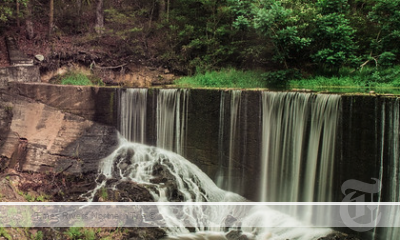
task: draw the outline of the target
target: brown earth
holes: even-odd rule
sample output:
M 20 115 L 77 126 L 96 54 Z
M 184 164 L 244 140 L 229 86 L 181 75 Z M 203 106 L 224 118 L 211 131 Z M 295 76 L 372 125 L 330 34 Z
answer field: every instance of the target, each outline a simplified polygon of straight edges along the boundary
M 40 66 L 41 73 L 43 82 L 51 82 L 57 75 L 61 75 L 71 71 L 82 71 L 86 74 L 91 74 L 100 79 L 107 85 L 116 85 L 128 87 L 149 87 L 153 85 L 160 85 L 171 84 L 177 77 L 166 67 L 154 57 L 150 55 L 146 56 L 126 54 L 119 48 L 115 38 L 107 36 L 98 37 L 89 33 L 82 35 L 67 35 L 59 33 L 48 39 L 46 35 L 47 27 L 38 23 L 35 27 L 36 34 L 34 38 L 30 40 L 26 38 L 26 32 L 24 27 L 18 29 L 10 29 L 6 34 L 14 37 L 21 51 L 29 57 L 33 58 L 39 54 L 44 56 L 44 61 L 35 60 L 35 64 Z M 1 49 L 3 49 L 3 38 L 0 42 L 0 67 L 7 66 L 7 56 Z M 149 45 L 153 45 L 151 39 L 147 39 Z
M 3 37 L 0 37 L 0 67 L 5 67 L 9 66 L 8 53 L 6 46 L 5 41 Z

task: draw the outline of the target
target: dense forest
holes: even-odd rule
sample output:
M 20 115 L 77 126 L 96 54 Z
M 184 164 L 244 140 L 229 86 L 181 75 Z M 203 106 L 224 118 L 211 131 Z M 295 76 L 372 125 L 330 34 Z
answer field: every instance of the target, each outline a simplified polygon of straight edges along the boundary
M 257 70 L 269 71 L 270 76 L 282 78 L 293 77 L 309 77 L 317 74 L 336 75 L 344 68 L 361 71 L 365 68 L 371 68 L 377 71 L 394 67 L 400 61 L 400 0 L 134 0 L 0 0 L 0 30 L 2 34 L 12 31 L 33 44 L 39 45 L 45 42 L 54 47 L 59 40 L 68 37 L 74 37 L 70 44 L 76 46 L 89 46 L 101 52 L 107 49 L 109 56 L 124 61 L 141 61 L 157 65 L 161 65 L 178 74 L 189 75 L 201 72 L 230 68 L 244 70 Z

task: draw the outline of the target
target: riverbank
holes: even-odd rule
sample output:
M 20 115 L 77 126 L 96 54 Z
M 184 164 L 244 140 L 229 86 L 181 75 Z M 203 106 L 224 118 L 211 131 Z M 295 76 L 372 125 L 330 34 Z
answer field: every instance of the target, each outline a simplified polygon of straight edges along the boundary
M 292 71 L 277 71 L 273 72 L 251 71 L 245 71 L 233 69 L 223 69 L 220 71 L 210 71 L 198 73 L 193 76 L 182 77 L 174 82 L 179 87 L 191 88 L 202 87 L 227 88 L 265 88 L 277 90 L 303 90 L 320 92 L 361 93 L 400 94 L 400 67 L 396 67 L 385 69 L 366 68 L 359 70 L 346 68 L 342 69 L 336 74 L 328 73 L 321 75 L 310 76 L 306 78 L 301 76 L 300 72 Z

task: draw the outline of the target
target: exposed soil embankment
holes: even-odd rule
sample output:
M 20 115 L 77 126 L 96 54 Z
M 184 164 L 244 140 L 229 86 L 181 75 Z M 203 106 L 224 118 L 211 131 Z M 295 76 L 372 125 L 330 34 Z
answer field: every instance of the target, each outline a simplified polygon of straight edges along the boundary
M 158 61 L 153 58 L 133 55 L 124 55 L 123 53 L 114 51 L 113 40 L 105 37 L 98 41 L 93 41 L 85 42 L 77 36 L 60 36 L 49 39 L 37 36 L 35 39 L 29 40 L 19 36 L 16 40 L 19 50 L 34 60 L 34 64 L 40 67 L 41 76 L 42 82 L 53 82 L 55 78 L 68 72 L 80 72 L 93 75 L 98 78 L 107 85 L 116 85 L 130 87 L 147 87 L 155 85 L 161 85 L 170 84 L 177 78 L 175 74 L 170 71 L 166 65 Z M 43 56 L 43 59 L 37 58 L 38 55 Z M 3 65 L 8 64 L 4 61 Z
M 5 41 L 3 37 L 0 37 L 0 67 L 8 67 L 9 65 L 8 52 L 6 46 Z

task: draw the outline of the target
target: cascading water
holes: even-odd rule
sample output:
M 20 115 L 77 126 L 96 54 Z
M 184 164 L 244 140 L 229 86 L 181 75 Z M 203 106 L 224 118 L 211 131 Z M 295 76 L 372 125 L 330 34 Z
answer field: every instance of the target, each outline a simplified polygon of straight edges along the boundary
M 186 131 L 187 123 L 187 118 L 189 95 L 189 90 L 167 89 L 160 89 L 157 99 L 157 146 L 164 149 L 174 151 L 180 154 L 184 154 L 185 135 Z
M 122 135 L 127 139 L 134 142 L 145 143 L 146 139 L 146 133 L 147 99 L 148 89 L 128 89 L 120 92 L 119 103 L 119 108 L 118 110 L 120 119 L 119 120 L 119 129 Z
M 399 112 L 399 100 L 398 98 L 393 102 L 382 102 L 381 119 L 381 137 L 380 141 L 381 149 L 380 155 L 381 159 L 380 163 L 379 176 L 380 181 L 385 185 L 382 187 L 386 189 L 385 194 L 379 193 L 378 201 L 383 201 L 396 203 L 400 202 L 400 168 L 399 163 L 400 159 L 399 144 L 400 139 L 399 130 L 400 119 Z M 373 239 L 399 239 L 400 235 L 400 228 L 392 227 L 393 228 L 374 229 Z M 383 213 L 387 218 L 386 220 L 394 226 L 400 226 L 400 220 L 399 216 L 400 212 L 400 205 L 394 205 L 389 208 L 385 208 Z
M 119 147 L 109 156 L 102 160 L 99 171 L 99 178 L 98 187 L 89 195 L 93 197 L 97 190 L 103 187 L 113 188 L 123 181 L 132 181 L 146 187 L 156 201 L 161 202 L 179 201 L 184 202 L 246 202 L 246 199 L 236 194 L 219 189 L 212 180 L 196 166 L 179 155 L 163 149 L 130 142 L 120 137 Z M 331 230 L 324 228 L 312 229 L 308 228 L 284 227 L 300 225 L 295 219 L 264 206 L 255 208 L 248 212 L 240 206 L 221 205 L 217 206 L 211 205 L 207 207 L 189 204 L 184 206 L 177 212 L 172 212 L 162 206 L 157 206 L 167 227 L 168 239 L 227 239 L 224 224 L 228 216 L 233 216 L 241 221 L 231 228 L 236 229 L 241 226 L 241 235 L 251 239 L 315 239 L 328 234 Z M 262 228 L 249 227 L 262 225 L 262 222 L 269 226 L 274 223 L 274 227 Z M 189 231 L 185 226 L 189 223 L 195 227 L 195 231 Z M 110 186 L 106 184 L 112 182 Z
M 339 115 L 342 109 L 340 96 L 324 94 L 262 92 L 260 121 L 255 113 L 247 114 L 247 94 L 240 91 L 222 91 L 220 100 L 219 121 L 218 134 L 219 166 L 225 165 L 217 171 L 217 185 L 227 190 L 239 192 L 243 190 L 241 186 L 236 190 L 237 179 L 248 174 L 245 161 L 247 157 L 245 149 L 250 147 L 246 143 L 247 120 L 254 119 L 249 126 L 260 126 L 259 137 L 248 138 L 257 146 L 262 135 L 260 173 L 254 172 L 261 178 L 255 191 L 259 191 L 258 200 L 264 202 L 333 202 L 333 180 L 336 135 Z M 155 201 L 175 201 L 198 202 L 214 201 L 239 202 L 247 200 L 238 195 L 219 189 L 202 171 L 182 157 L 166 150 L 185 154 L 186 139 L 192 144 L 194 138 L 187 138 L 189 90 L 168 89 L 154 90 L 155 102 L 148 101 L 148 91 L 144 89 L 128 89 L 121 92 L 119 113 L 120 119 L 119 128 L 123 137 L 118 150 L 104 160 L 99 171 L 104 178 L 88 198 L 93 197 L 96 191 L 102 187 L 111 188 L 110 182 L 137 182 L 146 187 L 152 195 Z M 376 99 L 375 144 L 379 149 L 376 154 L 381 156 L 381 161 L 379 178 L 391 189 L 379 195 L 379 200 L 398 202 L 400 193 L 399 180 L 399 100 L 392 103 L 388 101 L 382 105 Z M 202 208 L 198 206 L 185 206 L 183 213 L 176 215 L 158 206 L 160 212 L 171 227 L 168 231 L 171 239 L 195 239 L 204 239 L 212 233 L 220 239 L 226 239 L 226 235 L 220 225 L 226 215 L 233 214 L 240 217 L 240 211 L 230 206 Z M 311 239 L 319 234 L 309 229 L 277 229 L 259 230 L 242 227 L 250 238 L 260 239 L 271 233 L 271 239 Z M 311 207 L 286 206 L 280 210 L 305 222 L 323 222 L 329 219 L 329 210 L 321 214 Z M 253 221 L 262 222 L 272 221 L 277 226 L 284 226 L 286 222 L 297 221 L 286 215 L 265 207 L 258 215 L 263 215 L 255 220 L 254 215 L 241 219 L 242 226 Z M 375 229 L 374 239 L 396 239 L 400 235 L 398 228 Z M 400 208 L 396 207 L 384 215 L 390 217 L 389 221 L 399 225 Z M 196 229 L 196 238 L 180 222 L 193 221 L 200 224 Z M 165 150 L 130 142 L 150 142 L 155 140 L 152 144 Z M 146 137 L 156 127 L 156 138 L 150 141 Z M 258 154 L 254 160 L 250 158 L 249 164 L 257 164 Z M 352 104 L 357 102 L 350 101 L 350 115 L 354 114 Z M 149 111 L 146 106 L 150 106 L 154 102 L 154 110 Z M 250 152 L 259 152 L 256 146 Z M 350 130 L 355 122 L 349 121 Z
M 227 183 L 228 181 L 228 186 L 227 190 L 229 191 L 233 191 L 235 189 L 233 189 L 236 184 L 234 183 L 233 176 L 233 167 L 235 159 L 235 154 L 237 158 L 236 150 L 238 145 L 234 144 L 237 142 L 239 138 L 238 134 L 239 130 L 238 119 L 240 115 L 239 113 L 240 109 L 241 99 L 241 95 L 242 91 L 240 90 L 233 90 L 231 93 L 231 107 L 230 105 L 231 112 L 230 117 L 231 117 L 230 121 L 229 152 L 229 156 L 228 162 L 229 160 L 228 171 L 228 176 Z
M 157 97 L 156 121 L 157 133 L 157 148 L 131 142 L 145 142 L 144 136 L 146 125 L 146 108 L 147 90 L 141 89 L 131 90 L 121 93 L 121 117 L 120 128 L 122 135 L 118 149 L 102 161 L 99 171 L 98 186 L 88 195 L 90 200 L 100 188 L 114 188 L 121 182 L 128 182 L 132 181 L 146 187 L 155 201 L 166 202 L 170 201 L 195 202 L 246 202 L 246 199 L 236 194 L 219 189 L 210 178 L 197 167 L 179 155 L 168 151 L 169 149 L 183 155 L 187 123 L 189 90 L 165 89 L 159 90 Z M 229 215 L 241 220 L 235 227 L 242 226 L 240 230 L 250 239 L 314 239 L 330 233 L 329 229 L 292 228 L 300 224 L 294 218 L 264 206 L 252 209 L 253 214 L 243 214 L 241 207 L 228 205 L 203 207 L 194 205 L 185 205 L 180 213 L 173 213 L 161 206 L 157 206 L 167 225 L 170 239 L 212 239 L 226 239 L 226 229 L 220 226 Z M 240 122 L 241 91 L 232 91 L 230 97 L 229 128 L 228 171 L 224 174 L 223 181 L 228 183 L 225 188 L 233 188 L 232 183 L 235 177 L 232 173 L 236 151 L 240 146 L 239 136 Z M 193 222 L 196 234 L 189 231 L 182 222 Z M 252 227 L 255 223 L 260 224 L 264 223 L 273 228 L 256 228 Z M 221 118 L 224 119 L 224 96 L 221 100 Z M 223 128 L 220 132 L 220 139 L 224 136 Z M 302 117 L 301 109 L 296 111 L 300 111 L 296 116 Z M 311 98 L 307 94 L 305 98 Z
M 225 112 L 225 91 L 222 91 L 221 94 L 220 106 L 219 117 L 219 123 L 218 144 L 218 155 L 219 153 L 218 160 L 219 160 L 218 165 L 218 170 L 216 179 L 216 183 L 218 187 L 224 188 L 224 171 L 223 167 L 224 157 L 224 132 Z
M 262 172 L 260 200 L 264 202 L 270 201 L 275 202 L 327 202 L 332 201 L 332 181 L 336 131 L 338 123 L 340 99 L 340 95 L 319 95 L 282 92 L 262 92 L 263 125 L 262 130 Z M 310 210 L 298 217 L 304 220 L 310 221 L 318 215 Z M 299 215 L 295 206 L 283 210 L 293 216 Z
M 234 173 L 239 163 L 240 154 L 238 154 L 242 143 L 240 137 L 241 124 L 240 119 L 241 100 L 242 90 L 234 90 L 230 92 L 229 117 L 229 122 L 228 135 L 227 136 L 229 140 L 227 145 L 224 144 L 225 112 L 225 92 L 221 92 L 220 108 L 219 135 L 219 159 L 220 163 L 219 166 L 219 170 L 217 178 L 217 185 L 222 188 L 229 191 L 239 192 L 238 189 L 240 178 L 242 176 L 239 176 Z M 228 149 L 227 154 L 227 159 L 225 159 L 225 146 Z M 227 162 L 226 167 L 223 165 L 226 160 Z

